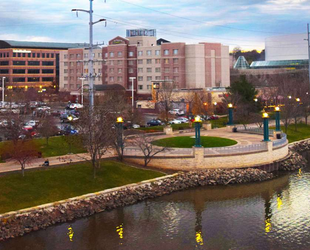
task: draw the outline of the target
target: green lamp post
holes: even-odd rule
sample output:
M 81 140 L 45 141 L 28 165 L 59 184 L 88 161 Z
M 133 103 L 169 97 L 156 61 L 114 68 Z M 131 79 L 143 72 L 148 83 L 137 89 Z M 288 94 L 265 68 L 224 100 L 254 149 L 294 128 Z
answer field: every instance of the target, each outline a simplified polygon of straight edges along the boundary
M 275 131 L 279 132 L 280 130 L 281 132 L 280 123 L 280 107 L 275 107 L 275 117 L 276 127 Z
M 228 105 L 229 118 L 228 125 L 233 125 L 233 105 L 234 104 L 230 103 Z
M 201 147 L 200 129 L 201 123 L 202 122 L 200 116 L 196 116 L 194 121 L 195 123 L 195 147 Z
M 117 144 L 119 148 L 123 149 L 123 122 L 124 122 L 122 117 L 118 117 L 116 122 L 117 132 Z
M 269 138 L 269 117 L 268 113 L 264 112 L 262 116 L 263 118 L 263 124 L 264 128 L 263 126 L 264 132 L 264 140 L 262 141 L 270 141 Z

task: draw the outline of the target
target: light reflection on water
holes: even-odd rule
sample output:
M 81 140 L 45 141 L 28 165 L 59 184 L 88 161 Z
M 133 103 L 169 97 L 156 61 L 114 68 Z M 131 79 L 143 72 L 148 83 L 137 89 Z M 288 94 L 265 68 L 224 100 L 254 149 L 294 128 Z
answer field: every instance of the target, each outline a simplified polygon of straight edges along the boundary
M 212 250 L 223 249 L 278 249 L 310 249 L 310 176 L 309 167 L 301 172 L 296 172 L 289 175 L 282 176 L 268 182 L 222 187 L 205 187 L 179 192 L 151 200 L 144 201 L 134 205 L 99 214 L 73 222 L 55 226 L 14 239 L 0 243 L 0 249 L 29 249 L 33 250 L 50 249 L 74 249 L 78 250 L 117 249 L 148 249 L 152 250 L 197 249 L 208 249 Z M 68 236 L 68 228 L 70 224 L 74 232 L 72 243 Z

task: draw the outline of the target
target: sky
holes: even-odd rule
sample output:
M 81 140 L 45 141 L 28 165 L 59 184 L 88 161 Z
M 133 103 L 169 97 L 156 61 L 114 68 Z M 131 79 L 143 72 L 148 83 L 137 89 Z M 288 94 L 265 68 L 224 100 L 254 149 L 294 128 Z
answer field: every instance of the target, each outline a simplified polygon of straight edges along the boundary
M 225 45 L 229 45 L 231 50 L 235 47 L 239 47 L 243 50 L 264 49 L 264 42 L 267 37 L 296 33 L 306 33 L 306 26 L 310 19 L 310 0 L 179 0 L 175 1 L 159 0 L 93 0 L 94 21 L 103 18 L 107 18 L 107 26 L 100 22 L 94 26 L 94 42 L 107 44 L 109 40 L 117 36 L 126 36 L 126 29 L 144 28 L 157 30 L 157 38 L 163 38 L 173 42 L 185 42 L 189 44 L 203 42 L 219 42 Z M 89 15 L 85 13 L 79 13 L 71 12 L 72 8 L 89 9 L 89 0 L 0 0 L 0 39 L 5 40 L 67 42 L 74 42 L 81 43 L 88 42 L 89 37 L 88 28 Z

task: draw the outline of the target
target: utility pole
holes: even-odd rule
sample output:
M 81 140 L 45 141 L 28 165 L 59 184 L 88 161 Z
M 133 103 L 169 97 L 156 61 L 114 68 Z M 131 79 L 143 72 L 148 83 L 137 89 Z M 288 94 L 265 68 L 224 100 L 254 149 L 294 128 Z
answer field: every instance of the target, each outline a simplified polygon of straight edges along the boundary
M 93 64 L 93 25 L 103 21 L 106 21 L 106 19 L 101 19 L 95 22 L 93 22 L 93 0 L 89 0 L 90 2 L 90 8 L 89 10 L 79 9 L 72 9 L 73 12 L 74 10 L 77 14 L 79 11 L 88 13 L 89 15 L 89 54 L 88 69 L 89 89 L 89 100 L 90 108 L 91 110 L 94 106 L 94 83 Z
M 134 111 L 134 79 L 135 81 L 136 77 L 129 77 L 132 82 L 132 89 L 131 87 L 132 93 L 132 111 Z
M 81 105 L 83 105 L 83 101 L 84 89 L 84 80 L 87 78 L 83 77 L 80 77 L 82 78 L 78 78 L 82 81 L 81 94 Z
M 309 83 L 310 85 L 310 46 L 309 31 L 309 23 L 307 23 L 307 39 L 304 40 L 307 40 L 308 44 L 308 71 Z
M 7 77 L 2 77 L 2 106 L 4 106 L 4 90 L 5 92 L 4 85 L 4 81 L 6 78 Z

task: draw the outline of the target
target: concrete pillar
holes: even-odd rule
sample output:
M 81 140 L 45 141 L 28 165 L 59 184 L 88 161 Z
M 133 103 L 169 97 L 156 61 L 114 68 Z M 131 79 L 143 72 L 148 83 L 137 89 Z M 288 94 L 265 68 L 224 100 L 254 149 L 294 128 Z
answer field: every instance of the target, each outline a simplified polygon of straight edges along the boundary
M 205 165 L 204 162 L 204 148 L 202 147 L 193 147 L 194 154 L 195 160 L 195 167 L 199 168 L 200 167 L 201 167 Z
M 273 131 L 273 138 L 276 139 L 277 139 L 277 135 L 280 134 L 281 136 L 281 131 Z
M 265 141 L 266 144 L 267 142 L 267 146 L 268 152 L 274 151 L 273 150 L 273 142 L 271 141 Z
M 168 127 L 164 127 L 164 132 L 166 135 L 170 135 L 173 134 L 173 128 L 170 126 L 166 126 Z

